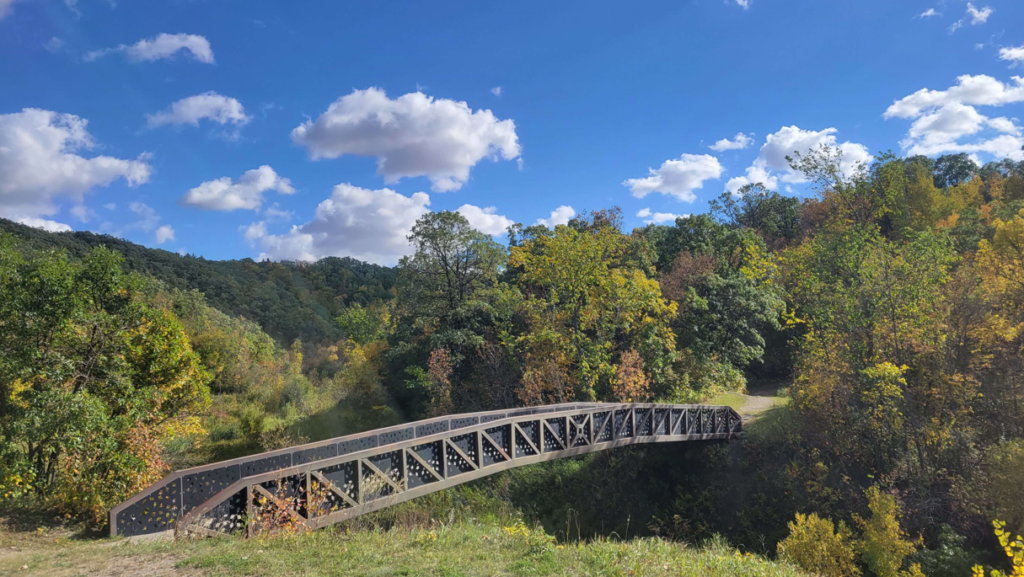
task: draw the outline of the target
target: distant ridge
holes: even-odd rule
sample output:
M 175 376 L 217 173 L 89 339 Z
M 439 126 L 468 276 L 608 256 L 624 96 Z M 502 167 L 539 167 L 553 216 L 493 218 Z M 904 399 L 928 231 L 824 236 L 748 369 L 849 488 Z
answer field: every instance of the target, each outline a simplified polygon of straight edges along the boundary
M 30 251 L 64 249 L 72 258 L 80 258 L 94 247 L 105 246 L 123 254 L 128 269 L 157 278 L 170 287 L 198 290 L 205 294 L 209 304 L 231 316 L 243 316 L 260 324 L 264 331 L 285 346 L 297 338 L 313 342 L 323 342 L 340 338 L 339 330 L 333 320 L 343 307 L 353 302 L 363 304 L 393 298 L 396 274 L 394 269 L 349 258 L 328 257 L 314 263 L 276 262 L 257 262 L 251 259 L 217 261 L 150 248 L 111 236 L 89 232 L 48 232 L 0 218 L 0 231 L 17 236 L 19 249 Z

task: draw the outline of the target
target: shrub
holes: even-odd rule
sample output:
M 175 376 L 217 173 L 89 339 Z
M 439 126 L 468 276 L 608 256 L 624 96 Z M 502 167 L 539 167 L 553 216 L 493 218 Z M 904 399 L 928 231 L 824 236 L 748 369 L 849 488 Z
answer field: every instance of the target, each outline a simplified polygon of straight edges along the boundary
M 812 513 L 808 516 L 797 513 L 794 522 L 787 523 L 791 534 L 777 545 L 779 556 L 810 572 L 825 577 L 856 577 L 862 573 L 855 563 L 856 551 L 852 533 L 841 520 L 837 532 L 831 519 L 823 519 Z

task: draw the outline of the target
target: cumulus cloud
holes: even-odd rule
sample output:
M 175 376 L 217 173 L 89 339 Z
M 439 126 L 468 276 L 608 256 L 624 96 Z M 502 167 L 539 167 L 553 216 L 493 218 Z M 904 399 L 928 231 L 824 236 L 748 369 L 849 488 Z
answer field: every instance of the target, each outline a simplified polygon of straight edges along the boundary
M 644 208 L 637 212 L 636 216 L 644 219 L 644 222 L 648 224 L 662 224 L 666 222 L 672 222 L 674 223 L 677 218 L 685 218 L 689 216 L 688 214 L 680 215 L 680 214 L 657 212 L 653 212 L 648 208 Z
M 743 133 L 738 133 L 732 140 L 726 139 L 719 140 L 714 144 L 708 147 L 715 151 L 738 150 L 747 148 L 753 141 L 752 135 L 749 136 Z
M 1020 129 L 1007 117 L 992 118 L 978 111 L 977 106 L 1002 106 L 1024 101 L 1024 78 L 1013 76 L 1013 83 L 1005 83 L 985 75 L 974 76 L 964 75 L 957 78 L 957 85 L 943 91 L 923 89 L 894 102 L 883 114 L 885 119 L 898 118 L 913 120 L 901 145 L 908 153 L 932 156 L 951 153 L 966 152 L 972 154 L 987 153 L 997 158 L 1009 157 L 1018 160 L 1024 158 L 1021 148 L 1024 144 Z
M 559 225 L 564 225 L 568 223 L 570 219 L 574 217 L 576 213 L 574 209 L 568 205 L 562 205 L 552 211 L 548 218 L 538 218 L 535 224 L 545 226 L 552 229 Z
M 435 192 L 457 191 L 469 179 L 470 169 L 484 158 L 512 160 L 520 156 L 521 151 L 512 119 L 498 120 L 490 110 L 472 110 L 466 103 L 445 99 L 435 99 L 420 92 L 406 94 L 391 100 L 382 89 L 370 88 L 365 90 L 356 90 L 332 103 L 315 121 L 310 120 L 295 128 L 290 135 L 294 143 L 305 146 L 313 159 L 336 158 L 347 154 L 376 157 L 378 171 L 389 185 L 406 177 L 427 176 Z
M 824 145 L 838 148 L 842 155 L 840 166 L 843 173 L 848 176 L 853 175 L 861 164 L 868 162 L 873 158 L 866 147 L 861 144 L 849 142 L 837 143 L 836 128 L 827 128 L 821 131 L 805 130 L 795 126 L 788 126 L 768 135 L 755 160 L 746 170 L 746 175 L 732 178 L 726 184 L 726 190 L 734 193 L 740 188 L 748 184 L 759 183 L 772 190 L 776 190 L 780 181 L 791 183 L 800 183 L 806 181 L 802 175 L 792 170 L 786 157 L 798 153 L 805 154 Z
M 69 225 L 46 219 L 31 217 L 17 219 L 17 222 L 24 225 L 44 230 L 50 232 L 70 232 L 73 230 Z
M 247 171 L 234 183 L 229 176 L 205 182 L 192 189 L 180 199 L 180 203 L 210 210 L 231 211 L 239 209 L 258 210 L 263 204 L 263 191 L 274 190 L 281 194 L 293 194 L 295 191 L 289 179 L 281 177 L 269 166 L 264 165 L 258 168 Z
M 149 127 L 153 128 L 169 124 L 189 124 L 197 127 L 200 120 L 207 119 L 222 125 L 230 123 L 236 126 L 241 126 L 246 124 L 251 120 L 251 116 L 246 115 L 243 105 L 235 98 L 223 96 L 213 91 L 209 91 L 204 93 L 179 100 L 173 103 L 167 110 L 147 115 L 147 123 Z
M 678 160 L 666 160 L 658 169 L 649 168 L 650 176 L 644 178 L 628 179 L 622 183 L 629 188 L 635 197 L 642 198 L 652 192 L 672 195 L 681 201 L 692 202 L 697 198 L 692 191 L 703 188 L 704 180 L 719 179 L 725 170 L 716 157 L 705 154 L 701 155 L 683 154 Z
M 263 249 L 258 259 L 314 261 L 327 256 L 348 256 L 362 260 L 387 265 L 395 264 L 400 257 L 412 253 L 407 237 L 417 219 L 429 211 L 429 194 L 418 192 L 407 197 L 390 189 L 369 190 L 348 184 L 335 185 L 331 196 L 317 206 L 313 219 L 304 224 L 293 226 L 287 233 L 278 235 L 267 234 L 265 226 L 258 223 L 245 229 L 246 239 Z
M 214 64 L 214 56 L 209 42 L 204 36 L 189 34 L 172 34 L 162 33 L 155 37 L 141 40 L 131 46 L 123 44 L 116 47 L 89 52 L 83 57 L 87 61 L 93 61 L 110 53 L 123 53 L 132 62 L 152 61 L 170 58 L 180 51 L 186 51 L 190 57 L 203 63 Z
M 158 227 L 155 233 L 156 244 L 162 244 L 169 240 L 175 240 L 175 230 L 169 225 L 163 225 Z
M 748 9 L 751 3 L 751 0 L 736 0 L 736 4 L 741 7 L 745 10 Z
M 105 186 L 122 177 L 131 187 L 144 183 L 150 178 L 151 168 L 147 162 L 149 155 L 144 153 L 135 160 L 126 160 L 103 155 L 87 158 L 78 153 L 97 146 L 87 130 L 88 121 L 74 115 L 38 109 L 25 108 L 20 112 L 0 115 L 0 216 L 15 218 L 35 217 L 54 214 L 58 209 L 54 202 L 57 197 L 65 196 L 80 204 L 85 193 L 96 186 Z
M 984 75 L 962 75 L 957 78 L 957 85 L 943 91 L 923 89 L 894 102 L 883 114 L 883 118 L 912 118 L 921 114 L 924 110 L 952 103 L 980 106 L 998 106 L 1024 101 L 1024 77 L 1013 76 L 1013 83 L 1004 83 L 990 76 Z
M 496 96 L 500 97 L 502 93 L 502 86 L 498 86 L 493 88 L 489 91 L 495 96 Z
M 494 206 L 483 208 L 468 204 L 464 204 L 457 209 L 457 212 L 467 219 L 473 228 L 488 235 L 497 236 L 505 233 L 507 228 L 515 223 L 512 220 L 497 214 L 497 210 Z
M 936 16 L 940 16 L 941 14 L 937 12 L 934 8 L 930 8 L 919 15 L 918 18 L 928 18 Z
M 259 221 L 246 226 L 246 224 L 238 228 L 243 231 L 244 237 L 248 242 L 252 243 L 268 235 L 265 221 Z
M 1024 64 L 1024 43 L 1020 46 L 1016 47 L 1005 47 L 1000 49 L 999 54 L 999 58 L 1010 62 L 1012 66 L 1020 65 Z

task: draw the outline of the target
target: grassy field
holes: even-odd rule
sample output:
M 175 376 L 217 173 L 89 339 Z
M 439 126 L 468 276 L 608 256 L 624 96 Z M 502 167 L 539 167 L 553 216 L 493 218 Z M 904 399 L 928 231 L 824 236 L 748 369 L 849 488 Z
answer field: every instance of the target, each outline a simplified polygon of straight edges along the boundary
M 657 539 L 602 540 L 585 543 L 556 544 L 548 536 L 525 527 L 459 522 L 451 525 L 436 525 L 431 529 L 368 529 L 353 531 L 330 529 L 310 534 L 251 540 L 227 538 L 132 543 L 122 540 L 73 538 L 61 530 L 15 531 L 8 529 L 0 533 L 0 575 L 69 577 L 83 575 L 150 577 L 169 575 L 247 575 L 272 576 L 311 575 L 426 575 L 449 576 L 521 575 L 607 575 L 793 576 L 802 575 L 790 566 L 739 553 L 722 544 L 713 543 L 698 549 Z

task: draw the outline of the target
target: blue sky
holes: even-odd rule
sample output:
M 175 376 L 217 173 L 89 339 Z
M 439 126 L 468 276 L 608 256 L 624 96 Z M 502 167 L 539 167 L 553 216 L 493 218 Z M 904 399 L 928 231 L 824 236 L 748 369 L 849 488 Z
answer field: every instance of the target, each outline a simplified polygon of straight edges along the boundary
M 839 145 L 849 166 L 882 150 L 933 155 L 967 150 L 982 162 L 1007 156 L 1022 159 L 1019 117 L 1024 114 L 1024 3 L 1017 0 L 964 1 L 798 0 L 695 0 L 668 2 L 360 2 L 0 0 L 0 216 L 44 227 L 108 232 L 142 244 L 216 258 L 314 259 L 334 253 L 392 265 L 407 249 L 403 238 L 412 222 L 427 210 L 461 209 L 478 228 L 497 233 L 509 222 L 562 222 L 570 212 L 621 205 L 629 227 L 705 210 L 709 200 L 748 181 L 763 181 L 783 193 L 804 194 L 807 186 L 786 170 L 782 155 L 823 142 Z

